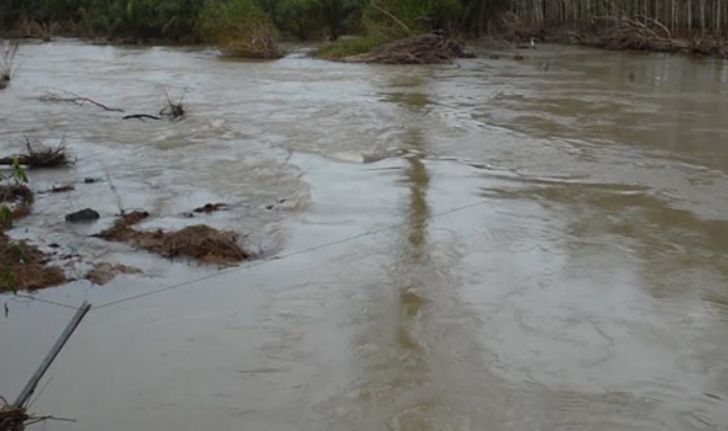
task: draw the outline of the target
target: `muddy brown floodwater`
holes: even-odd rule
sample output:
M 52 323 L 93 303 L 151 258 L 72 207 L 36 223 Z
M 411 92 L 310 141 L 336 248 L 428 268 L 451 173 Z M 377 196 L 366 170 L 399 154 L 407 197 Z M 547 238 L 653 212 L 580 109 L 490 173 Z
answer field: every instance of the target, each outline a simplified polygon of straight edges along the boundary
M 0 153 L 20 148 L 23 133 L 53 144 L 64 135 L 77 160 L 74 168 L 31 172 L 30 181 L 36 191 L 73 183 L 75 191 L 39 195 L 32 215 L 18 222 L 10 236 L 60 245 L 61 253 L 81 255 L 67 264 L 71 276 L 90 261 L 138 267 L 144 274 L 122 274 L 104 287 L 81 281 L 37 292 L 36 297 L 76 306 L 86 299 L 95 306 L 46 376 L 31 411 L 76 419 L 76 423 L 50 422 L 42 429 L 57 430 L 719 430 L 728 430 L 728 62 L 543 45 L 524 53 L 526 60 L 490 59 L 488 52 L 450 66 L 412 67 L 338 64 L 310 59 L 304 47 L 275 62 L 226 61 L 211 50 L 93 46 L 73 41 L 21 46 L 16 79 L 0 95 Z M 193 222 L 236 231 L 260 258 L 233 271 L 169 260 L 90 236 L 111 225 L 119 208 L 147 210 L 154 216 L 141 227 L 179 228 Z M 16 396 L 74 310 L 4 294 L 10 314 L 0 319 L 0 395 Z M 162 87 L 175 97 L 184 93 L 188 117 L 181 122 L 121 121 L 119 113 L 36 100 L 48 89 L 71 91 L 132 112 L 157 112 L 165 103 Z M 88 206 L 100 211 L 101 219 L 93 225 L 67 225 L 62 215 Z M 184 213 L 210 202 L 227 202 L 227 210 L 186 218 Z M 162 287 L 215 275 L 219 276 L 139 297 Z

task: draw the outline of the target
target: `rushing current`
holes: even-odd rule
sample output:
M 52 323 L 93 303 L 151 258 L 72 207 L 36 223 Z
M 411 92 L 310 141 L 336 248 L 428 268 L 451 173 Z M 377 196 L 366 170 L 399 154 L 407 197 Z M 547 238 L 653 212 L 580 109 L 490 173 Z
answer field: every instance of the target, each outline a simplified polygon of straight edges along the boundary
M 21 46 L 11 86 L 0 93 L 0 156 L 23 150 L 25 136 L 52 146 L 64 139 L 76 163 L 70 168 L 30 171 L 30 184 L 36 192 L 71 182 L 74 192 L 37 195 L 32 214 L 16 223 L 12 238 L 29 239 L 45 250 L 57 243 L 68 275 L 80 280 L 33 294 L 72 307 L 63 307 L 6 294 L 7 317 L 0 317 L 0 394 L 12 401 L 41 361 L 82 300 L 94 306 L 40 384 L 31 412 L 76 420 L 36 425 L 36 429 L 63 430 L 579 430 L 728 430 L 728 61 L 542 45 L 521 52 L 523 61 L 476 46 L 479 57 L 441 66 L 380 66 L 331 63 L 311 58 L 309 47 L 292 46 L 284 59 L 266 62 L 234 61 L 206 48 L 116 47 L 63 40 Z M 111 224 L 120 210 L 148 210 L 153 216 L 141 227 L 173 229 L 195 222 L 237 231 L 258 259 L 233 269 L 164 258 L 90 236 Z M 132 113 L 157 113 L 169 97 L 184 104 L 188 115 L 182 122 L 122 120 L 124 114 L 85 104 L 49 103 L 43 95 L 71 92 Z M 100 287 L 83 280 L 83 272 L 97 262 L 121 263 L 141 269 Z M 99 222 L 72 226 L 62 216 L 88 206 L 100 212 Z M 229 210 L 187 219 L 183 213 L 215 201 L 228 203 Z

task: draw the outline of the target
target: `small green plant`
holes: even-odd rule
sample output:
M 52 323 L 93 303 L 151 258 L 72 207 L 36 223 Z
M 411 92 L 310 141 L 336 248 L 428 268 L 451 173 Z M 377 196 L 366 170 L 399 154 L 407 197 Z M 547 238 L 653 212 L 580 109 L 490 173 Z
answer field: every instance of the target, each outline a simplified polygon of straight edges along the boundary
M 5 288 L 16 294 L 18 289 L 16 278 L 14 273 L 8 264 L 4 269 L 2 277 L 2 282 Z
M 387 39 L 382 38 L 372 35 L 368 35 L 361 37 L 355 37 L 337 40 L 336 42 L 330 43 L 322 47 L 315 52 L 314 56 L 319 58 L 331 60 L 336 60 L 351 56 L 367 53 L 387 42 Z
M 0 226 L 10 225 L 12 223 L 13 217 L 13 213 L 11 209 L 7 205 L 3 205 L 1 206 L 0 207 Z
M 24 183 L 28 183 L 27 174 L 25 170 L 20 164 L 17 156 L 13 157 L 13 161 L 11 167 L 12 174 L 12 178 L 17 186 Z

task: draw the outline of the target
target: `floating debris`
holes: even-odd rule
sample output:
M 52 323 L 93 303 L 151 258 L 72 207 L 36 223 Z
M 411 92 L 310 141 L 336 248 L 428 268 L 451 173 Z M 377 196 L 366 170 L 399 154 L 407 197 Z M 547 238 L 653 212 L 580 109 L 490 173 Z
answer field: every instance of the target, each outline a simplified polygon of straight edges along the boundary
M 114 279 L 117 275 L 124 274 L 139 274 L 143 272 L 137 268 L 132 267 L 120 264 L 112 264 L 105 262 L 94 264 L 94 267 L 86 274 L 85 279 L 97 285 L 105 285 Z

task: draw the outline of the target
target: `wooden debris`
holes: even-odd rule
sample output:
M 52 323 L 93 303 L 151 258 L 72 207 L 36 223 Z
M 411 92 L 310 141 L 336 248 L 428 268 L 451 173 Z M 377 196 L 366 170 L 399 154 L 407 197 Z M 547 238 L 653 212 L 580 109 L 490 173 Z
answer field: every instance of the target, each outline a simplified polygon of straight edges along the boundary
M 388 64 L 443 64 L 450 63 L 457 58 L 472 58 L 473 54 L 466 52 L 462 43 L 453 40 L 439 34 L 429 33 L 401 39 L 382 46 L 369 53 L 344 58 L 344 62 Z

